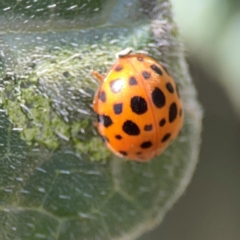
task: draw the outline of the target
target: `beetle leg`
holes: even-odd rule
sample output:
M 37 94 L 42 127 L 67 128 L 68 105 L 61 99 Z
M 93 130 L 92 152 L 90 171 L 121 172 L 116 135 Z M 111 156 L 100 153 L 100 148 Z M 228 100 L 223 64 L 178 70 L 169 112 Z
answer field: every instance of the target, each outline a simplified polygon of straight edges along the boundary
M 104 78 L 99 72 L 93 70 L 92 73 L 93 76 L 101 82 L 103 82 Z

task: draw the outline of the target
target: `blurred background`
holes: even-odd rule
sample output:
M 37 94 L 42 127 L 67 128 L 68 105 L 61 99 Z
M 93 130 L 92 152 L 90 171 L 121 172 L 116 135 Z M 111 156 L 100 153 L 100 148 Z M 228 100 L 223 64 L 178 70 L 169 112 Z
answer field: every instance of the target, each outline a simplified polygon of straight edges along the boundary
M 204 109 L 204 114 L 202 138 L 202 144 L 198 166 L 189 187 L 184 195 L 166 216 L 162 224 L 157 228 L 141 237 L 139 240 L 240 240 L 240 234 L 240 56 L 240 0 L 172 0 L 175 14 L 175 19 L 180 29 L 182 40 L 185 44 L 187 59 L 190 66 L 190 71 L 199 95 L 199 99 Z

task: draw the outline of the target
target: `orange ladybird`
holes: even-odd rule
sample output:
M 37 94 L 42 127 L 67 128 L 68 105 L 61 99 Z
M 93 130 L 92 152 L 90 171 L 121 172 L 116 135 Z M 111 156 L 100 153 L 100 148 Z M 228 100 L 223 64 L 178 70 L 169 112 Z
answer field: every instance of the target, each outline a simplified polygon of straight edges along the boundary
M 97 114 L 97 127 L 100 134 L 103 138 L 108 148 L 118 156 L 131 160 L 145 162 L 162 153 L 167 146 L 178 136 L 183 124 L 183 108 L 176 84 L 166 69 L 154 59 L 142 53 L 138 53 L 132 54 L 129 52 L 123 54 L 119 54 L 116 62 L 110 69 L 104 77 L 97 72 L 93 71 L 93 74 L 101 83 L 93 101 L 94 110 Z

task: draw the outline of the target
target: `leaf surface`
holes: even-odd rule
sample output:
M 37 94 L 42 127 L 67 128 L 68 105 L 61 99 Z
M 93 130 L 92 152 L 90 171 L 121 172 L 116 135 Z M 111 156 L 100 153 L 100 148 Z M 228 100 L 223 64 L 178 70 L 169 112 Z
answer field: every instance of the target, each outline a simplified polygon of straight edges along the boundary
M 0 85 L 1 90 L 0 133 L 0 239 L 19 239 L 30 240 L 45 239 L 52 240 L 133 239 L 159 223 L 167 211 L 184 191 L 192 175 L 197 161 L 200 138 L 202 111 L 196 100 L 196 93 L 189 76 L 182 48 L 179 43 L 177 29 L 172 19 L 171 6 L 165 1 L 131 1 L 83 1 L 51 1 L 37 1 L 30 6 L 24 1 L 10 1 L 0 3 L 3 18 L 6 23 L 3 27 L 3 33 L 0 37 L 1 58 Z M 132 47 L 136 50 L 144 50 L 164 64 L 177 82 L 184 105 L 185 123 L 179 138 L 160 156 L 147 163 L 128 162 L 113 156 L 104 146 L 93 125 L 95 118 L 92 109 L 92 100 L 98 84 L 90 75 L 92 69 L 105 73 L 114 60 L 114 54 L 127 46 Z

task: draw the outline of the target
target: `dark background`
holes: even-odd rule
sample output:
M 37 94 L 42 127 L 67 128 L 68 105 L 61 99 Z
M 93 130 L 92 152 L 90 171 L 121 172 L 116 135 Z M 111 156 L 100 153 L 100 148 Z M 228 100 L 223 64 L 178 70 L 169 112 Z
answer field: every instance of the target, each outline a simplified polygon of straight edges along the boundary
M 141 237 L 140 240 L 240 240 L 240 120 L 237 114 L 235 113 L 230 101 L 224 89 L 213 75 L 208 74 L 201 66 L 201 64 L 192 58 L 188 60 L 190 67 L 190 71 L 199 94 L 199 100 L 203 107 L 204 113 L 202 139 L 202 143 L 198 165 L 192 180 L 185 193 L 168 213 L 162 223 L 159 227 Z

